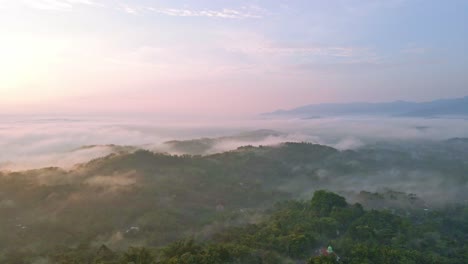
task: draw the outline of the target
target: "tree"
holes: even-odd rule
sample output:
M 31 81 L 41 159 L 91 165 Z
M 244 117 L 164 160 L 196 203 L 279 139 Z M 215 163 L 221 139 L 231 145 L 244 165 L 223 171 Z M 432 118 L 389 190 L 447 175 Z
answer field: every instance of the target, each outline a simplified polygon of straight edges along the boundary
M 130 247 L 124 254 L 121 263 L 124 264 L 154 264 L 155 262 L 155 258 L 151 252 L 147 249 L 146 248 Z
M 323 190 L 320 190 L 315 192 L 313 197 L 311 201 L 311 205 L 312 209 L 316 211 L 319 217 L 320 216 L 329 216 L 333 209 L 336 208 L 343 208 L 347 207 L 348 203 L 347 205 L 345 198 L 334 193 Z

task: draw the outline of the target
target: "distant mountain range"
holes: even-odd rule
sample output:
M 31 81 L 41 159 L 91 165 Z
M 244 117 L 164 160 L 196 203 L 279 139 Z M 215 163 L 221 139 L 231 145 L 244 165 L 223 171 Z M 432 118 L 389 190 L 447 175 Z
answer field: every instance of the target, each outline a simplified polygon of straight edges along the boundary
M 452 99 L 443 99 L 427 102 L 414 102 L 400 101 L 380 103 L 372 103 L 364 102 L 336 104 L 315 104 L 303 106 L 288 110 L 279 110 L 274 112 L 262 114 L 265 116 L 274 116 L 295 117 L 307 119 L 311 119 L 323 117 L 338 116 L 380 116 L 403 117 L 429 117 L 452 116 L 468 116 L 468 95 L 467 97 Z

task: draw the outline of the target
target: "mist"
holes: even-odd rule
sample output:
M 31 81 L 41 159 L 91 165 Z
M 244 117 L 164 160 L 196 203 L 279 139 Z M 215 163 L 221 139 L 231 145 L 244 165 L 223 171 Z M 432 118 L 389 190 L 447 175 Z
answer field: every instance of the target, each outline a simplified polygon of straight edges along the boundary
M 230 120 L 217 120 L 213 122 L 190 120 L 171 121 L 148 118 L 143 119 L 73 117 L 57 118 L 22 116 L 24 117 L 11 117 L 0 125 L 0 147 L 4 150 L 0 155 L 0 170 L 14 171 L 54 166 L 69 169 L 78 164 L 121 151 L 123 147 L 127 146 L 126 150 L 142 149 L 171 154 L 187 154 L 166 143 L 173 140 L 216 139 L 202 153 L 187 153 L 205 155 L 229 151 L 245 145 L 260 146 L 276 145 L 284 142 L 307 142 L 326 145 L 342 150 L 354 149 L 378 142 L 431 141 L 468 137 L 468 120 L 460 119 L 387 118 L 329 118 L 305 120 L 297 119 L 262 119 L 258 118 Z M 275 133 L 253 138 L 239 138 L 235 135 L 262 129 L 273 130 Z

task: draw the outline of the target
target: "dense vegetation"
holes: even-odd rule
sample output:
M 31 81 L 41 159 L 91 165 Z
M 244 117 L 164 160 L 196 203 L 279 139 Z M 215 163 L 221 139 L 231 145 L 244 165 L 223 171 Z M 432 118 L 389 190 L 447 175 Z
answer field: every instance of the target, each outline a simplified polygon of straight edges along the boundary
M 308 259 L 307 263 L 465 263 L 468 256 L 468 207 L 458 207 L 444 211 L 425 213 L 421 212 L 410 217 L 399 216 L 386 211 L 365 211 L 360 204 L 350 205 L 346 203 L 343 197 L 324 191 L 317 191 L 310 201 L 291 201 L 278 204 L 267 220 L 258 224 L 234 228 L 218 234 L 208 243 L 197 245 L 190 240 L 173 244 L 161 250 L 157 256 L 157 263 L 296 263 L 295 261 Z M 328 245 L 334 245 L 335 251 L 327 256 L 319 252 Z
M 350 205 L 339 195 L 325 191 L 317 191 L 310 201 L 288 201 L 277 204 L 265 220 L 258 223 L 229 228 L 213 235 L 209 240 L 197 241 L 190 238 L 178 241 L 167 246 L 157 248 L 131 247 L 123 252 L 113 252 L 104 245 L 97 249 L 83 245 L 73 248 L 63 248 L 55 250 L 49 257 L 55 263 L 136 263 L 147 264 L 158 263 L 162 264 L 181 263 L 205 264 L 228 263 L 306 263 L 310 264 L 325 263 L 465 263 L 468 256 L 468 207 L 454 207 L 443 211 L 427 212 L 416 212 L 410 216 L 400 216 L 386 211 L 366 210 L 359 204 Z M 323 250 L 333 244 L 334 251 L 328 254 Z
M 155 261 L 161 263 L 284 263 L 293 262 L 336 263 L 336 255 L 317 257 L 317 250 L 332 244 L 342 263 L 462 263 L 467 256 L 467 227 L 466 190 L 468 166 L 466 148 L 460 148 L 461 142 L 441 142 L 437 151 L 423 147 L 407 149 L 403 146 L 375 146 L 355 151 L 341 151 L 325 146 L 301 143 L 288 143 L 278 147 L 243 147 L 235 151 L 206 156 L 174 156 L 143 151 L 116 154 L 81 165 L 69 171 L 55 168 L 18 172 L 4 172 L 0 174 L 0 263 L 151 263 Z M 326 192 L 312 193 L 319 189 L 333 190 L 362 205 L 350 205 L 340 196 Z M 378 193 L 373 192 L 381 186 L 399 187 L 395 183 L 410 187 L 397 192 L 388 190 Z M 403 193 L 411 190 L 419 195 Z

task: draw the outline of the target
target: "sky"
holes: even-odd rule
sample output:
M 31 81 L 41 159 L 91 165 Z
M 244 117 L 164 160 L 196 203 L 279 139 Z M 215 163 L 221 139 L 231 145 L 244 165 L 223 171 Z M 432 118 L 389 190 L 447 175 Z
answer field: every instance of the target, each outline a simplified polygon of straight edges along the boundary
M 468 95 L 468 28 L 466 20 L 468 16 L 468 1 L 458 0 L 443 1 L 421 0 L 330 0 L 324 1 L 306 0 L 50 0 L 0 0 L 0 114 L 75 114 L 92 115 L 147 114 L 165 116 L 234 116 L 249 115 L 315 103 L 367 101 L 377 102 L 399 100 L 422 101 Z

